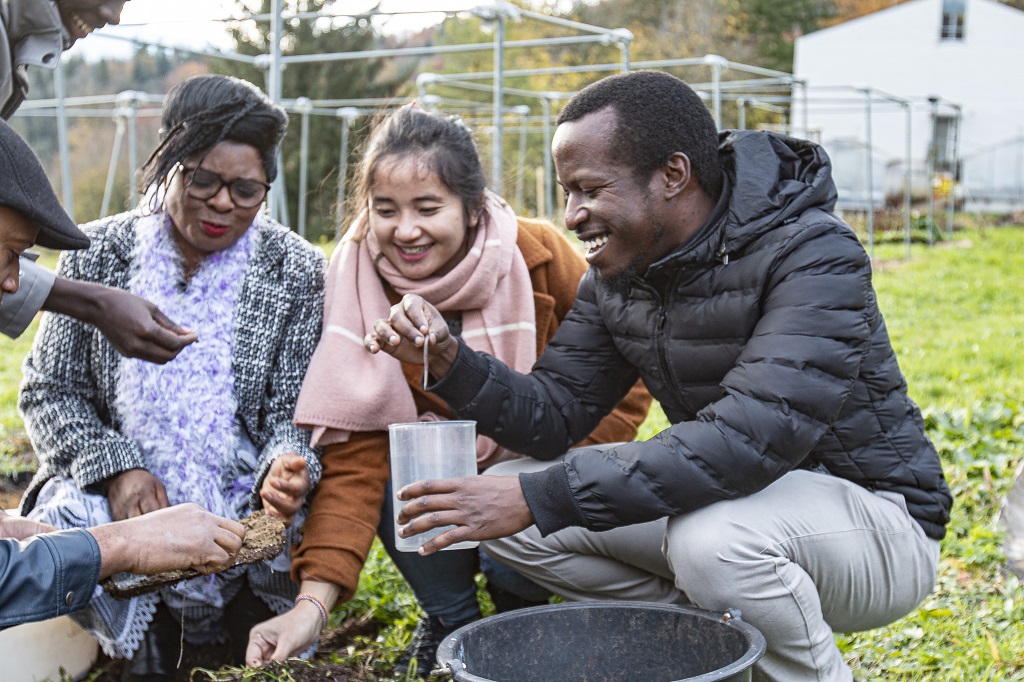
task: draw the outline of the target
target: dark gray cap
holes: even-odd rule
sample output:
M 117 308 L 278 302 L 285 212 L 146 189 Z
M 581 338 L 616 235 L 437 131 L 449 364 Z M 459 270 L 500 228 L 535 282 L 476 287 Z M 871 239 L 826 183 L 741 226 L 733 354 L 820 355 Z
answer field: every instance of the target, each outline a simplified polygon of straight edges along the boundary
M 36 245 L 56 249 L 79 249 L 87 247 L 90 241 L 63 209 L 51 186 L 39 159 L 24 140 L 5 122 L 0 119 L 0 204 L 16 210 L 39 228 Z

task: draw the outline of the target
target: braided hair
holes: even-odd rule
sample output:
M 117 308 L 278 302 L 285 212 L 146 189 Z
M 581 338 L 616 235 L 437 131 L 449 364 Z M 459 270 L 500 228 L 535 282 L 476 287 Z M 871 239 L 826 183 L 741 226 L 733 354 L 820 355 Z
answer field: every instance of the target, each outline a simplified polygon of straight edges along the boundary
M 222 141 L 231 141 L 249 145 L 258 150 L 268 181 L 272 182 L 277 174 L 277 153 L 287 127 L 288 119 L 284 109 L 272 102 L 257 86 L 238 78 L 212 74 L 191 77 L 173 87 L 166 96 L 162 111 L 161 140 L 140 171 L 140 184 L 142 192 L 161 187 L 184 160 L 198 153 L 204 154 Z
M 383 158 L 415 155 L 434 172 L 445 186 L 461 199 L 467 220 L 478 214 L 483 205 L 486 181 L 477 149 L 471 132 L 460 117 L 425 111 L 414 103 L 405 105 L 392 112 L 378 124 L 368 139 L 362 159 L 354 178 L 350 214 L 357 215 L 367 207 L 376 172 Z

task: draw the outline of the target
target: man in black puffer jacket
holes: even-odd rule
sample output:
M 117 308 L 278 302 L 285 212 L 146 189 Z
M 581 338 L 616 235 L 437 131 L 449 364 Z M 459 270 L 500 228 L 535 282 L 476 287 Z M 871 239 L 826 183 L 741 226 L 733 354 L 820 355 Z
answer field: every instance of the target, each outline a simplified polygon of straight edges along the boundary
M 876 628 L 910 612 L 933 587 L 951 501 L 940 464 L 896 361 L 873 291 L 869 258 L 848 226 L 832 212 L 837 195 L 826 154 L 812 143 L 765 132 L 718 133 L 699 97 L 682 81 L 661 72 L 636 72 L 603 79 L 580 92 L 562 111 L 553 142 L 556 170 L 567 195 L 566 223 L 586 246 L 592 268 L 580 285 L 576 304 L 529 375 L 521 375 L 450 337 L 441 316 L 420 298 L 406 297 L 366 338 L 367 347 L 413 362 L 429 329 L 433 391 L 503 446 L 534 458 L 499 465 L 482 478 L 416 483 L 402 491 L 404 537 L 447 523 L 458 527 L 422 546 L 425 554 L 466 539 L 488 540 L 485 552 L 568 599 L 627 599 L 687 603 L 718 611 L 735 607 L 766 636 L 769 647 L 754 676 L 774 680 L 850 680 L 851 674 L 834 642 L 833 632 Z M 649 441 L 565 452 L 613 408 L 639 376 L 660 402 L 672 425 Z

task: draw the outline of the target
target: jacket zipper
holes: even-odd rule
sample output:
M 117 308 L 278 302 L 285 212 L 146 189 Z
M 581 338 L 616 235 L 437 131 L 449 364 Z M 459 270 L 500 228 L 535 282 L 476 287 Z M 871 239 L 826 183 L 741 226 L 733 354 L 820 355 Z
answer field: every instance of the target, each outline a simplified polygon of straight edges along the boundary
M 671 374 L 668 358 L 667 346 L 664 335 L 667 319 L 667 309 L 669 296 L 664 297 L 653 287 L 645 283 L 656 299 L 659 309 L 655 332 L 655 341 L 659 367 L 663 378 L 663 384 L 666 390 L 675 396 L 677 402 L 681 403 L 681 398 L 674 379 Z M 672 278 L 667 292 L 671 294 L 678 280 L 678 274 Z

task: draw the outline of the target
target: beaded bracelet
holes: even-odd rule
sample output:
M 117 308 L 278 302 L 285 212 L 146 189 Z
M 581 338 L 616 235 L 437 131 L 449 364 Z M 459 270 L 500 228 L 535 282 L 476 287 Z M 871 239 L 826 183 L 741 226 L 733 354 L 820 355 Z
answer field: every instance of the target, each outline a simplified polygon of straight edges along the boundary
M 300 601 L 308 601 L 314 604 L 320 613 L 322 620 L 321 630 L 326 627 L 328 620 L 328 613 L 324 604 L 316 597 L 310 594 L 302 593 L 295 598 L 295 602 L 296 606 Z

